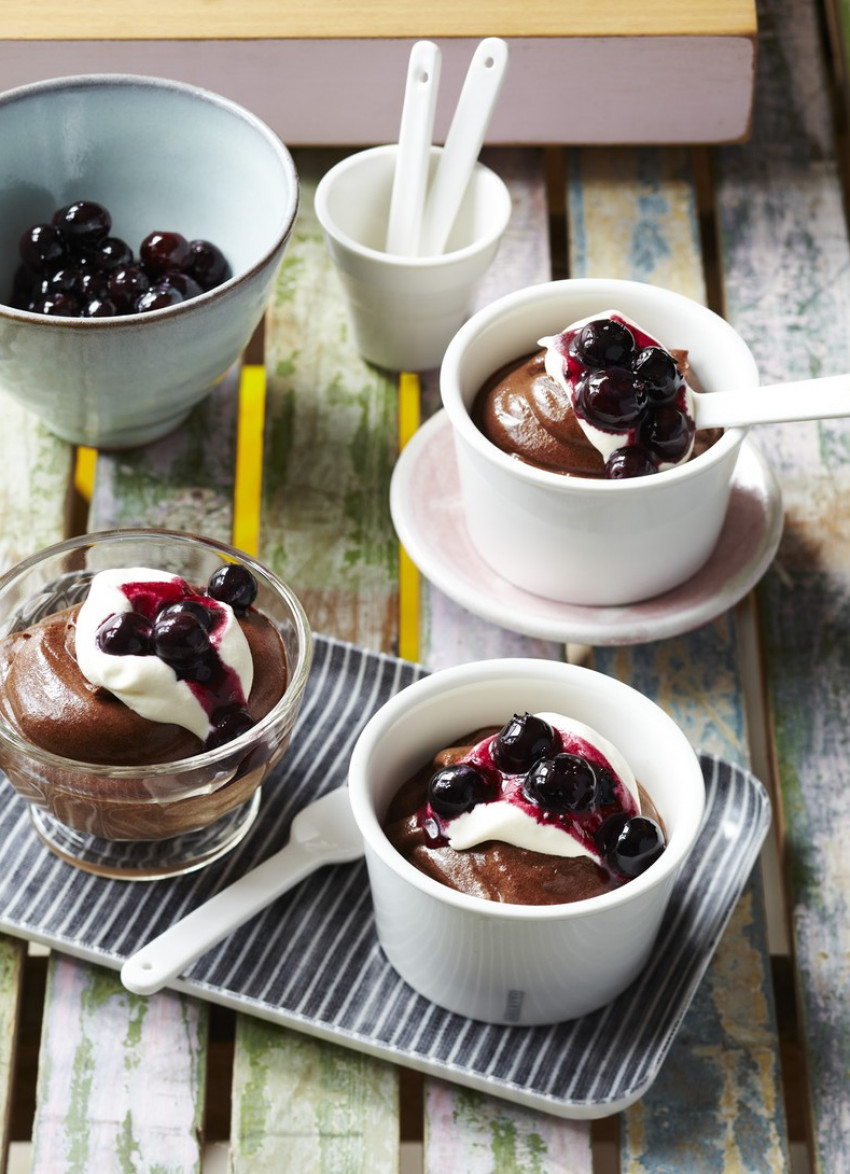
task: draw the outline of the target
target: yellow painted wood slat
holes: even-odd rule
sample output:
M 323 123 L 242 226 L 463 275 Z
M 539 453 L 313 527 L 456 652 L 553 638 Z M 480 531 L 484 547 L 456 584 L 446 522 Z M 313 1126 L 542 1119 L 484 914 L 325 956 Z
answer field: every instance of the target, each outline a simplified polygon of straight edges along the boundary
M 485 0 L 473 6 L 458 5 L 451 0 L 432 0 L 425 9 L 406 0 L 390 6 L 379 0 L 324 0 L 319 6 L 303 0 L 185 0 L 172 4 L 165 0 L 138 0 L 118 6 L 108 0 L 93 0 L 71 11 L 57 0 L 42 0 L 37 6 L 24 0 L 7 0 L 0 21 L 0 38 L 46 40 L 120 39 L 175 39 L 341 37 L 416 37 L 426 27 L 432 34 L 446 37 L 491 35 L 514 36 L 754 36 L 756 24 L 754 0 L 692 0 L 687 4 L 671 5 L 665 0 L 580 0 L 568 5 L 556 5 L 540 0 L 518 6 L 510 0 Z
M 402 546 L 399 551 L 399 623 L 398 656 L 411 661 L 418 661 L 420 656 L 419 630 L 420 626 L 420 597 L 421 583 L 418 569 Z M 398 447 L 401 452 L 420 424 L 420 385 L 418 375 L 411 373 L 402 373 L 399 378 L 399 438 Z

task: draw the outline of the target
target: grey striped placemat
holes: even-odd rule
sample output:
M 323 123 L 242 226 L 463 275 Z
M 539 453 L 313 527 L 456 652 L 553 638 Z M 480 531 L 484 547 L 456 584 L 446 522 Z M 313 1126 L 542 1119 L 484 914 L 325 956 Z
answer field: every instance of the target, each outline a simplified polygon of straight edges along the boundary
M 196 962 L 175 987 L 374 1054 L 567 1117 L 596 1116 L 622 1108 L 642 1095 L 653 1081 L 757 857 L 770 820 L 770 805 L 763 787 L 751 774 L 717 757 L 701 755 L 708 796 L 706 820 L 688 870 L 673 899 L 651 963 L 632 987 L 607 1008 L 578 1020 L 542 1028 L 488 1026 L 443 1011 L 411 991 L 386 962 L 375 936 L 365 865 L 325 867 Z M 195 875 L 147 884 L 102 880 L 68 866 L 43 847 L 30 826 L 27 808 L 7 783 L 0 819 L 0 928 L 117 969 L 135 949 L 285 843 L 293 814 L 316 796 L 345 783 L 350 752 L 364 722 L 388 697 L 423 674 L 423 668 L 319 636 L 309 684 L 291 747 L 272 780 L 264 786 L 261 816 L 243 842 L 227 857 Z

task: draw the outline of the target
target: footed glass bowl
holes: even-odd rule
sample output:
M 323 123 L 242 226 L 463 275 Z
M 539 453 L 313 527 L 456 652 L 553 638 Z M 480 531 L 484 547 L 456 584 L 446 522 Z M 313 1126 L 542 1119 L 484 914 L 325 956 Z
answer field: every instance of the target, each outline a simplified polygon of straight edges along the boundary
M 218 567 L 236 562 L 250 569 L 259 590 L 254 605 L 279 631 L 285 654 L 286 688 L 279 702 L 247 732 L 217 748 L 174 761 L 142 765 L 117 765 L 78 761 L 41 748 L 24 738 L 0 711 L 0 765 L 14 788 L 27 801 L 36 832 L 53 851 L 73 865 L 103 876 L 128 879 L 153 879 L 191 871 L 219 858 L 242 839 L 258 815 L 262 785 L 287 748 L 307 680 L 312 655 L 312 638 L 304 610 L 290 588 L 255 560 L 221 543 L 186 534 L 155 530 L 125 530 L 87 535 L 50 547 L 25 560 L 0 579 L 0 639 L 84 600 L 93 574 L 108 568 L 145 567 L 177 574 L 202 590 Z M 0 667 L 0 696 L 6 684 Z

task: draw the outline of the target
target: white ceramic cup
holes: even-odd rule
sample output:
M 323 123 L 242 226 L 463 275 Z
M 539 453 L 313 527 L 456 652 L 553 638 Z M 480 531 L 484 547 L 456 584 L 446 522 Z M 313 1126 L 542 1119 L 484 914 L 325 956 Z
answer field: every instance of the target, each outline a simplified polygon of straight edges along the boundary
M 608 606 L 632 603 L 655 596 L 686 581 L 707 561 L 721 532 L 728 505 L 732 477 L 745 429 L 729 429 L 709 450 L 685 464 L 654 475 L 621 480 L 599 480 L 568 476 L 532 466 L 499 450 L 474 424 L 469 413 L 477 391 L 501 366 L 536 350 L 539 338 L 559 333 L 575 321 L 605 310 L 620 310 L 668 348 L 687 348 L 698 388 L 707 392 L 758 387 L 758 373 L 751 352 L 733 328 L 711 310 L 679 294 L 641 283 L 614 279 L 568 279 L 525 288 L 496 301 L 466 321 L 447 348 L 440 375 L 442 401 L 453 430 L 465 519 L 471 540 L 482 558 L 505 580 L 542 597 L 574 604 Z
M 396 143 L 369 149 L 347 157 L 324 175 L 315 192 L 315 209 L 330 255 L 342 281 L 359 354 L 370 362 L 389 369 L 417 371 L 438 367 L 448 344 L 469 313 L 471 298 L 477 283 L 492 262 L 511 215 L 511 196 L 505 184 L 493 171 L 479 163 L 475 167 L 444 253 L 436 256 L 400 256 L 384 251 L 397 150 Z M 431 176 L 441 155 L 441 148 L 431 148 Z
M 368 721 L 355 746 L 350 763 L 349 786 L 353 813 L 364 840 L 379 941 L 392 965 L 413 988 L 438 1005 L 469 1017 L 497 1023 L 541 1024 L 577 1017 L 606 1004 L 626 988 L 649 959 L 672 889 L 699 832 L 705 804 L 704 782 L 697 757 L 681 730 L 660 708 L 632 688 L 596 671 L 561 663 L 527 658 L 477 662 L 436 672 L 399 692 Z M 514 712 L 555 711 L 587 723 L 619 747 L 664 820 L 669 843 L 662 855 L 644 873 L 612 892 L 571 904 L 540 906 L 504 904 L 462 894 L 424 875 L 393 849 L 380 824 L 392 796 L 438 749 L 453 744 L 458 736 L 487 725 L 501 726 Z

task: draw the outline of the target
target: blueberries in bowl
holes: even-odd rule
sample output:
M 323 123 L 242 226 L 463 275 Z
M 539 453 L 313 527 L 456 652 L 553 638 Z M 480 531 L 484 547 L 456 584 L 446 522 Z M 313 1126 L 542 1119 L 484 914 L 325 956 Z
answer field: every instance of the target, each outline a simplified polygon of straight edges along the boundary
M 189 240 L 175 231 L 154 231 L 142 240 L 137 258 L 126 241 L 111 235 L 112 219 L 110 212 L 96 201 L 79 200 L 56 210 L 49 223 L 36 223 L 26 229 L 19 241 L 20 264 L 14 276 L 9 304 L 13 307 L 51 316 L 94 318 L 142 313 L 173 306 L 218 286 L 230 276 L 230 265 L 216 244 L 205 240 Z

